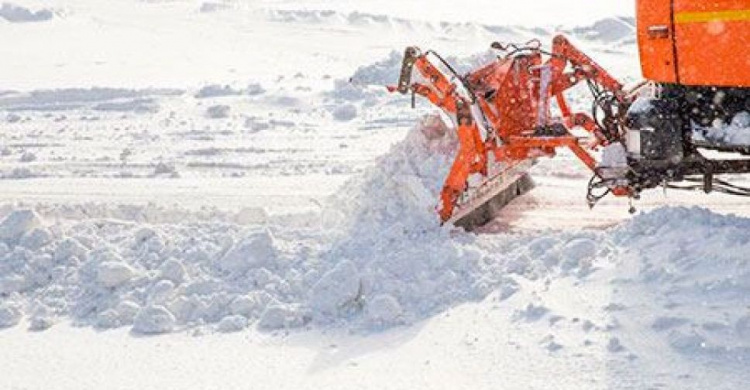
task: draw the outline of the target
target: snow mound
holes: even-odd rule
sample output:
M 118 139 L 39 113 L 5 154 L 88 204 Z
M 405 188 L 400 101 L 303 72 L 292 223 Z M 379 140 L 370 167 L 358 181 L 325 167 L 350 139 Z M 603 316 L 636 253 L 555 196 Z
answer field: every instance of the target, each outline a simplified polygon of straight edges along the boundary
M 278 258 L 277 250 L 274 246 L 274 240 L 272 235 L 268 230 L 250 233 L 239 242 L 231 247 L 225 255 L 216 262 L 216 264 L 220 270 L 234 276 L 244 276 L 250 269 L 257 269 L 265 267 L 273 267 Z
M 529 244 L 510 235 L 484 237 L 440 227 L 434 207 L 456 149 L 455 133 L 446 129 L 446 125 L 437 116 L 428 116 L 363 175 L 346 184 L 331 201 L 325 212 L 326 223 L 343 231 L 322 257 L 320 268 L 327 270 L 314 289 L 326 291 L 322 304 L 316 293 L 310 301 L 316 323 L 345 322 L 351 326 L 374 328 L 414 322 L 464 302 L 484 299 L 490 293 L 497 291 L 506 300 L 518 290 L 517 278 L 537 279 L 550 275 L 569 275 L 574 278 L 585 277 L 596 259 L 606 259 L 600 250 L 607 245 L 591 233 L 582 233 L 572 237 L 551 235 L 543 246 L 536 242 Z
M 327 96 L 346 101 L 370 100 L 382 95 L 384 86 L 396 84 L 402 66 L 403 52 L 392 51 L 387 57 L 369 64 L 358 67 L 348 80 L 336 80 L 333 91 L 329 92 Z M 461 57 L 449 56 L 445 57 L 446 61 L 454 67 L 460 75 L 496 60 L 496 53 L 486 51 L 469 56 Z
M 97 276 L 98 280 L 104 287 L 113 288 L 121 285 L 133 278 L 136 274 L 135 270 L 127 264 L 120 262 L 105 262 L 100 264 L 98 269 Z
M 347 311 L 355 309 L 361 305 L 363 297 L 362 285 L 362 281 L 355 264 L 349 261 L 344 260 L 336 265 L 333 269 L 324 274 L 320 280 L 313 286 L 311 296 L 311 306 L 316 314 L 323 316 L 338 316 Z
M 515 277 L 536 279 L 549 274 L 585 275 L 577 269 L 590 266 L 599 253 L 586 240 L 569 244 L 570 238 L 550 237 L 544 245 L 544 261 L 510 236 L 482 238 L 439 227 L 433 207 L 456 147 L 455 136 L 438 117 L 427 117 L 372 168 L 349 183 L 325 205 L 322 215 L 325 229 L 294 228 L 287 225 L 236 225 L 223 215 L 194 220 L 178 213 L 168 219 L 163 210 L 109 210 L 47 210 L 57 223 L 47 226 L 34 210 L 11 210 L 0 226 L 0 294 L 14 297 L 17 309 L 6 323 L 15 322 L 17 312 L 41 330 L 61 320 L 102 328 L 129 327 L 136 333 L 161 333 L 201 327 L 211 331 L 234 332 L 250 325 L 269 330 L 317 324 L 337 324 L 358 329 L 377 329 L 417 321 L 463 302 L 482 299 L 494 291 L 501 291 L 504 300 L 519 290 Z
M 402 64 L 403 57 L 403 53 L 392 51 L 387 58 L 368 65 L 359 67 L 354 73 L 351 79 L 357 83 L 366 84 L 377 84 L 384 85 L 395 82 L 394 78 L 398 75 Z
M 634 335 L 646 334 L 681 354 L 718 356 L 719 358 L 750 359 L 750 314 L 745 309 L 750 295 L 750 266 L 746 257 L 750 220 L 716 214 L 702 209 L 664 208 L 607 231 L 551 232 L 534 236 L 516 234 L 474 235 L 439 226 L 434 205 L 457 148 L 455 133 L 437 116 L 426 117 L 372 167 L 348 182 L 322 206 L 320 227 L 297 227 L 256 219 L 219 213 L 193 218 L 177 211 L 142 208 L 114 209 L 91 206 L 89 210 L 44 209 L 44 212 L 10 207 L 0 210 L 0 327 L 28 322 L 30 329 L 43 330 L 63 321 L 105 329 L 128 326 L 136 334 L 156 334 L 200 328 L 204 332 L 238 332 L 251 326 L 270 331 L 308 326 L 344 326 L 361 332 L 412 324 L 468 302 L 488 299 L 508 304 L 508 319 L 518 326 L 544 327 L 561 321 L 565 309 L 544 294 L 549 286 L 566 284 L 576 292 L 605 291 L 612 296 L 610 304 L 591 311 L 589 322 L 580 320 L 585 332 L 605 332 L 607 340 L 618 340 L 612 349 L 625 356 L 639 352 Z M 541 344 L 552 352 L 570 345 L 557 336 Z M 240 225 L 235 222 L 249 218 L 253 224 Z
M 613 232 L 613 239 L 629 251 L 623 255 L 624 268 L 632 270 L 632 274 L 624 271 L 618 280 L 619 290 L 617 297 L 625 309 L 625 315 L 640 319 L 639 326 L 661 338 L 678 353 L 734 361 L 748 361 L 750 357 L 750 341 L 747 330 L 750 298 L 750 262 L 746 255 L 750 242 L 747 232 L 750 227 L 750 219 L 717 214 L 703 208 L 663 208 L 637 217 L 627 224 Z M 623 341 L 637 344 L 638 340 L 627 340 L 628 335 L 622 335 Z
M 582 39 L 599 41 L 605 43 L 613 43 L 625 40 L 632 40 L 635 35 L 636 30 L 635 21 L 631 18 L 618 17 L 616 18 L 607 18 L 596 21 L 593 25 L 585 27 L 579 27 L 572 30 L 572 34 Z
M 341 196 L 334 196 L 326 210 L 326 218 L 334 218 L 327 223 L 339 226 L 350 226 L 358 236 L 366 236 L 370 229 L 389 230 L 398 230 L 402 228 L 415 231 L 436 231 L 436 217 L 434 211 L 436 200 L 457 148 L 457 139 L 454 132 L 446 130 L 447 126 L 439 116 L 428 116 L 417 126 L 408 133 L 405 140 L 393 146 L 391 150 L 361 176 L 349 181 L 339 192 Z M 441 134 L 442 136 L 430 139 L 429 134 Z
M 33 11 L 25 7 L 10 3 L 3 3 L 0 7 L 0 17 L 11 23 L 40 22 L 51 20 L 54 16 L 53 10 L 48 9 L 44 9 Z
M 173 314 L 163 306 L 156 306 L 144 309 L 139 312 L 135 319 L 133 327 L 134 332 L 145 334 L 155 334 L 166 333 L 172 331 L 176 320 Z

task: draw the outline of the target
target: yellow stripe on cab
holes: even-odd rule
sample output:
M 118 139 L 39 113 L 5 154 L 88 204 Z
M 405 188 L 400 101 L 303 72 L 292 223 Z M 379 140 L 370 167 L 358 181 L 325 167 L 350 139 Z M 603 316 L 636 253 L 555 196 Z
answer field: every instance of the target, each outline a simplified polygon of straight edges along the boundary
M 750 9 L 746 9 L 742 10 L 731 10 L 721 11 L 699 12 L 683 12 L 675 14 L 675 23 L 681 24 L 684 23 L 696 23 L 719 22 L 747 21 L 750 20 Z

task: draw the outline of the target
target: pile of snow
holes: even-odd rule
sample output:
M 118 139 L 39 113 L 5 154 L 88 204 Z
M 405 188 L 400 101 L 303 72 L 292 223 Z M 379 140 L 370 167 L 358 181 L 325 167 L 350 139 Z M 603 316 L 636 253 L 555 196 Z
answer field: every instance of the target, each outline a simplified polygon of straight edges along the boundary
M 397 84 L 403 61 L 404 52 L 392 51 L 386 58 L 367 65 L 358 67 L 349 80 L 336 80 L 333 90 L 327 95 L 341 101 L 352 101 L 365 100 L 370 101 L 383 96 L 383 88 L 388 85 Z M 445 60 L 461 75 L 485 65 L 496 60 L 497 53 L 490 50 L 463 57 L 446 56 Z M 391 99 L 395 99 L 397 95 L 391 95 Z
M 47 224 L 32 210 L 12 210 L 0 225 L 0 292 L 4 296 L 6 324 L 18 323 L 19 310 L 32 327 L 45 328 L 63 319 L 102 328 L 129 326 L 135 332 L 151 334 L 198 327 L 227 332 L 254 325 L 267 329 L 334 323 L 365 329 L 411 323 L 465 301 L 481 299 L 497 288 L 511 295 L 518 287 L 509 275 L 537 276 L 556 271 L 526 254 L 527 248 L 509 236 L 486 240 L 438 227 L 433 206 L 456 146 L 455 136 L 435 117 L 415 129 L 364 175 L 348 184 L 325 208 L 326 230 L 267 226 L 242 226 L 220 221 L 153 225 L 106 219 L 87 219 Z M 577 269 L 575 256 L 590 256 L 591 248 L 583 242 L 560 252 L 568 269 Z M 568 248 L 565 242 L 554 237 L 544 248 Z
M 632 18 L 616 17 L 618 18 L 608 18 L 597 21 L 592 26 L 573 28 L 570 32 L 577 37 L 582 39 L 599 41 L 605 43 L 613 43 L 625 40 L 631 41 L 635 39 L 636 29 L 635 20 Z
M 236 332 L 251 326 L 266 330 L 335 325 L 364 331 L 414 323 L 466 302 L 490 299 L 509 303 L 508 320 L 530 326 L 552 326 L 565 316 L 565 307 L 555 303 L 557 297 L 546 292 L 550 285 L 568 285 L 574 295 L 596 290 L 612 296 L 605 307 L 585 309 L 588 317 L 569 322 L 587 332 L 596 330 L 606 336 L 610 353 L 632 356 L 643 354 L 638 337 L 647 333 L 678 353 L 738 360 L 750 358 L 748 337 L 750 262 L 746 260 L 748 219 L 722 216 L 700 209 L 669 208 L 646 214 L 608 231 L 553 232 L 529 236 L 506 234 L 476 236 L 438 225 L 434 205 L 456 149 L 456 137 L 437 116 L 427 117 L 367 171 L 350 181 L 322 208 L 323 229 L 270 224 L 238 225 L 220 217 L 203 221 L 176 220 L 158 224 L 103 218 L 44 220 L 35 210 L 4 209 L 0 232 L 0 327 L 28 324 L 30 329 L 43 330 L 63 320 L 104 329 L 128 326 L 135 333 L 154 334 L 185 330 Z M 540 344 L 553 353 L 571 342 L 552 337 Z
M 349 181 L 330 202 L 330 206 L 326 210 L 326 217 L 335 219 L 328 221 L 332 226 L 347 226 L 351 229 L 361 229 L 366 234 L 369 229 L 381 230 L 399 225 L 419 231 L 426 230 L 434 230 L 436 219 L 434 209 L 438 195 L 458 147 L 458 142 L 455 132 L 449 130 L 449 126 L 438 115 L 428 115 L 410 131 L 404 140 L 394 145 L 387 154 L 378 159 L 376 163 L 363 174 Z
M 0 7 L 0 18 L 12 23 L 39 22 L 46 21 L 52 19 L 54 15 L 53 11 L 49 9 L 44 9 L 33 11 L 25 7 L 10 3 L 3 3 Z
M 220 97 L 237 96 L 245 94 L 250 95 L 258 95 L 264 93 L 265 89 L 260 84 L 254 83 L 243 89 L 235 88 L 229 85 L 212 84 L 202 87 L 194 96 L 199 99 Z
M 746 254 L 750 243 L 747 232 L 750 227 L 750 219 L 717 214 L 702 208 L 664 208 L 637 217 L 632 221 L 612 232 L 613 241 L 627 250 L 620 260 L 617 277 L 611 280 L 619 314 L 614 316 L 621 325 L 620 334 L 623 343 L 635 345 L 643 342 L 637 338 L 646 333 L 652 333 L 675 351 L 689 356 L 710 358 L 732 363 L 746 364 L 750 359 L 750 340 L 748 329 L 750 321 L 750 260 Z
M 356 84 L 385 85 L 389 83 L 395 83 L 395 79 L 400 72 L 403 59 L 403 53 L 392 51 L 387 58 L 368 65 L 359 67 L 352 76 L 352 81 Z
M 0 223 L 0 293 L 3 297 L 3 306 L 0 312 L 3 326 L 15 325 L 22 312 L 28 314 L 30 324 L 46 323 L 51 325 L 59 319 L 71 319 L 75 322 L 105 328 L 132 326 L 135 333 L 159 333 L 207 323 L 220 324 L 224 330 L 239 322 L 230 316 L 243 315 L 257 320 L 271 298 L 269 292 L 282 296 L 291 291 L 284 278 L 274 274 L 284 257 L 276 251 L 272 233 L 266 230 L 242 231 L 237 225 L 168 225 L 151 228 L 128 223 L 103 220 L 82 222 L 67 226 L 45 224 L 33 210 L 15 210 Z
M 699 139 L 704 139 L 722 144 L 737 145 L 750 145 L 750 113 L 743 112 L 735 115 L 730 124 L 717 123 L 713 126 L 708 128 L 694 128 L 693 137 Z
M 350 78 L 354 86 L 363 85 L 378 85 L 383 86 L 397 83 L 402 65 L 404 53 L 402 52 L 392 51 L 387 58 L 382 59 L 371 64 L 359 67 Z M 497 53 L 490 51 L 485 51 L 470 56 L 460 57 L 446 55 L 445 59 L 450 65 L 454 67 L 459 74 L 462 74 L 477 68 L 495 60 Z

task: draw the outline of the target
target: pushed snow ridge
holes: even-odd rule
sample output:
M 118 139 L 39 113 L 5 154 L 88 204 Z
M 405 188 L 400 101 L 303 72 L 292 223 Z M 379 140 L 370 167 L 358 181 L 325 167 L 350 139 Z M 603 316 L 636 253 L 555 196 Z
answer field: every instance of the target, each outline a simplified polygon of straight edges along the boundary
M 159 334 L 176 331 L 237 332 L 252 326 L 264 330 L 332 326 L 367 332 L 416 323 L 468 302 L 489 300 L 507 305 L 509 320 L 525 326 L 552 326 L 561 322 L 580 323 L 583 333 L 599 332 L 609 338 L 611 354 L 634 355 L 638 349 L 633 334 L 651 333 L 677 353 L 734 360 L 750 358 L 750 313 L 735 308 L 747 307 L 750 294 L 750 264 L 745 257 L 750 219 L 724 216 L 699 208 L 662 208 L 608 230 L 556 232 L 532 236 L 520 234 L 472 235 L 437 226 L 433 206 L 457 142 L 438 117 L 427 117 L 370 169 L 350 181 L 323 208 L 320 227 L 296 228 L 268 223 L 244 225 L 208 220 L 146 224 L 113 219 L 54 220 L 29 209 L 4 209 L 0 230 L 0 328 L 24 324 L 39 332 L 63 321 L 103 329 L 127 327 L 137 334 Z M 587 317 L 572 316 L 549 289 L 565 284 L 578 295 L 590 291 L 607 291 L 607 304 L 585 310 Z M 542 344 L 552 353 L 567 347 L 565 341 L 553 337 Z

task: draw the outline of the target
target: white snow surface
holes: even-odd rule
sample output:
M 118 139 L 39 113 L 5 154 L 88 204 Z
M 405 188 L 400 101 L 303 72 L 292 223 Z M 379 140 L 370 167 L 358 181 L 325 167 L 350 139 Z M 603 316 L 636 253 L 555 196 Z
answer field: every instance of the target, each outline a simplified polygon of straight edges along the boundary
M 491 311 L 501 306 L 500 321 L 544 333 L 533 348 L 567 357 L 596 349 L 602 359 L 616 362 L 617 387 L 636 377 L 642 385 L 667 372 L 674 383 L 712 383 L 722 376 L 728 387 L 747 379 L 750 269 L 745 253 L 750 219 L 724 216 L 700 208 L 663 208 L 639 216 L 620 226 L 604 230 L 518 234 L 473 235 L 437 226 L 425 200 L 434 198 L 455 142 L 449 132 L 439 139 L 428 139 L 420 125 L 360 177 L 346 184 L 340 195 L 330 199 L 320 226 L 313 229 L 269 225 L 253 227 L 220 222 L 153 226 L 102 219 L 47 224 L 32 210 L 12 210 L 0 225 L 13 233 L 3 240 L 0 287 L 4 298 L 1 317 L 3 326 L 15 326 L 24 316 L 32 329 L 44 328 L 61 321 L 100 328 L 129 327 L 134 334 L 156 334 L 182 330 L 204 333 L 241 331 L 254 324 L 263 332 L 285 329 L 346 329 L 365 335 L 395 326 L 413 326 L 472 301 Z M 688 368 L 693 360 L 718 366 L 709 375 L 696 379 Z M 676 362 L 659 370 L 665 348 Z
M 479 236 L 438 225 L 434 207 L 457 144 L 452 130 L 423 101 L 410 111 L 408 98 L 386 94 L 382 85 L 396 82 L 404 45 L 438 49 L 462 71 L 492 59 L 487 47 L 494 40 L 522 42 L 535 38 L 548 43 L 556 30 L 565 32 L 624 82 L 639 79 L 631 2 L 544 0 L 531 4 L 482 0 L 459 8 L 448 2 L 354 1 L 14 1 L 0 8 L 0 31 L 10 44 L 0 46 L 0 185 L 0 388 L 61 389 L 142 388 L 334 388 L 737 389 L 750 383 L 750 263 L 747 253 L 750 209 L 742 199 L 716 195 L 646 193 L 637 206 L 643 211 L 630 218 L 625 200 L 607 199 L 590 212 L 582 196 L 589 173 L 568 153 L 538 164 L 532 173 L 538 188 L 509 205 Z M 746 142 L 747 118 L 739 115 L 730 126 L 708 131 L 727 142 Z M 587 111 L 589 104 L 585 89 L 572 91 L 572 106 Z

